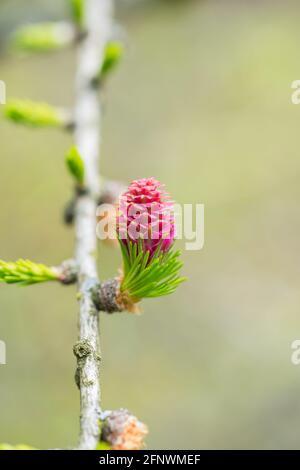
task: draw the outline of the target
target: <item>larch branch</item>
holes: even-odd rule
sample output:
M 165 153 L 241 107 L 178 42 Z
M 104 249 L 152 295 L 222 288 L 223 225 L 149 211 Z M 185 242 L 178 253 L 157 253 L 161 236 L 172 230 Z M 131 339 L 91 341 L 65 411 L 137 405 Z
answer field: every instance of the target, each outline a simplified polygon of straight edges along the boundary
M 77 381 L 80 391 L 80 432 L 78 448 L 88 450 L 95 449 L 99 436 L 99 420 L 101 399 L 100 376 L 100 351 L 99 316 L 92 299 L 92 289 L 98 282 L 96 259 L 97 246 L 96 231 L 96 212 L 97 198 L 100 193 L 99 165 L 100 159 L 101 129 L 101 105 L 98 91 L 94 84 L 94 79 L 99 71 L 103 62 L 106 44 L 110 37 L 112 29 L 112 0 L 86 0 L 85 34 L 78 46 L 78 66 L 76 82 L 75 132 L 75 142 L 84 160 L 87 192 L 77 197 L 75 213 L 76 249 L 75 257 L 78 268 L 79 314 L 79 338 L 74 347 L 74 353 L 77 358 Z

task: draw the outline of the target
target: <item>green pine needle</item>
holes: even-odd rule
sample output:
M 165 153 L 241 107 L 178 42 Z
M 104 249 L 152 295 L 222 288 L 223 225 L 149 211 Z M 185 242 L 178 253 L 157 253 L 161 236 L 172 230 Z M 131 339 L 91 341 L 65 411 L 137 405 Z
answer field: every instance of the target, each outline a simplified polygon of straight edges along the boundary
M 54 107 L 46 103 L 34 102 L 27 100 L 19 100 L 15 99 L 9 101 L 4 107 L 4 116 L 15 123 L 26 125 L 32 127 L 59 127 L 65 124 L 61 111 Z
M 127 293 L 132 299 L 139 300 L 143 298 L 157 297 L 172 294 L 180 284 L 187 279 L 179 276 L 179 272 L 183 265 L 182 261 L 179 261 L 180 251 L 175 251 L 171 249 L 166 253 L 161 253 L 161 243 L 157 248 L 150 261 L 148 261 L 150 256 L 149 251 L 143 249 L 143 242 L 141 239 L 138 244 L 128 241 L 127 248 L 119 239 L 123 259 L 124 273 L 124 278 L 121 284 L 121 292 Z
M 84 162 L 78 150 L 74 145 L 69 151 L 66 156 L 66 163 L 69 170 L 71 174 L 79 185 L 82 186 L 84 182 L 85 171 Z
M 7 262 L 0 260 L 0 282 L 4 282 L 8 284 L 17 284 L 21 286 L 25 286 L 37 283 L 49 281 L 58 280 L 58 275 L 56 271 L 52 268 L 46 266 L 42 264 L 37 264 L 29 260 L 20 259 L 15 262 Z
M 69 24 L 62 22 L 55 23 L 48 22 L 46 23 L 34 24 L 25 26 L 16 31 L 12 38 L 12 44 L 13 48 L 21 51 L 34 53 L 49 52 L 60 49 L 71 43 L 74 38 L 74 32 L 72 28 Z
M 107 44 L 105 51 L 105 55 L 103 63 L 100 74 L 100 78 L 104 78 L 106 76 L 117 66 L 120 61 L 122 57 L 124 52 L 124 48 L 122 43 L 118 41 L 112 41 Z

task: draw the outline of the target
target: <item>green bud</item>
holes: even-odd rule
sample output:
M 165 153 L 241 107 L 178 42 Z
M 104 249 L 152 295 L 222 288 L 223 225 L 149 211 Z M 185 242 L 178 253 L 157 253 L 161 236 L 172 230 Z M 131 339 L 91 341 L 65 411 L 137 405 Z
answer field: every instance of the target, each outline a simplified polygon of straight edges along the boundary
M 107 443 L 103 441 L 101 441 L 97 444 L 96 449 L 97 450 L 111 450 L 111 446 Z
M 69 24 L 65 22 L 49 23 L 43 23 L 24 26 L 15 33 L 12 39 L 12 46 L 18 50 L 28 52 L 46 52 L 58 50 L 73 42 L 75 36 L 73 27 Z
M 66 156 L 66 163 L 69 170 L 71 174 L 75 179 L 77 183 L 81 186 L 83 186 L 85 173 L 84 162 L 78 150 L 74 145 L 69 151 Z
M 0 282 L 4 282 L 8 284 L 17 284 L 23 286 L 25 286 L 37 283 L 56 280 L 57 282 L 59 279 L 59 273 L 56 269 L 48 267 L 42 264 L 38 264 L 28 260 L 19 259 L 18 261 L 14 262 L 7 262 L 0 260 Z
M 85 9 L 85 0 L 69 0 L 70 2 L 71 11 L 74 21 L 78 26 L 82 27 L 84 23 Z
M 4 114 L 6 118 L 18 124 L 26 125 L 32 127 L 62 127 L 67 125 L 67 116 L 63 111 L 46 103 L 34 102 L 27 100 L 19 100 L 15 99 L 8 102 L 4 107 Z
M 118 64 L 122 58 L 123 56 L 124 51 L 124 47 L 122 43 L 118 41 L 111 41 L 106 46 L 104 59 L 100 74 L 100 79 L 108 75 Z

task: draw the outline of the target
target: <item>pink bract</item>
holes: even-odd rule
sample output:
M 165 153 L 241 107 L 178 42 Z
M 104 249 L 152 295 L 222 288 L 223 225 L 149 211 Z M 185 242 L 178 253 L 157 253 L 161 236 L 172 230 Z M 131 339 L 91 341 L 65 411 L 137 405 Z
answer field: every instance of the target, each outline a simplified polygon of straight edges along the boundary
M 140 238 L 144 240 L 144 249 L 149 251 L 152 256 L 159 244 L 161 244 L 161 251 L 164 252 L 168 251 L 173 242 L 175 234 L 175 228 L 173 204 L 168 194 L 163 188 L 160 182 L 152 178 L 143 178 L 132 182 L 126 192 L 120 197 L 117 218 L 117 227 L 118 237 L 126 247 L 129 240 L 134 243 L 139 243 Z

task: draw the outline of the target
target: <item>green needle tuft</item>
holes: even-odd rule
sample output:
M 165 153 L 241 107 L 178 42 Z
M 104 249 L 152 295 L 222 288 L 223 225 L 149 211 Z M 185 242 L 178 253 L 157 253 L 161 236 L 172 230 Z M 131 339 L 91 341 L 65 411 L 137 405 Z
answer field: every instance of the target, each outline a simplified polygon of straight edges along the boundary
M 9 101 L 4 107 L 4 116 L 15 123 L 33 127 L 60 127 L 66 124 L 62 111 L 46 103 L 34 102 L 27 100 L 19 100 L 15 99 Z
M 7 262 L 0 260 L 0 282 L 4 282 L 8 284 L 17 284 L 21 286 L 25 286 L 42 282 L 57 280 L 59 280 L 59 276 L 57 272 L 52 268 L 48 267 L 43 264 L 37 264 L 29 260 L 20 259 L 15 262 Z
M 33 24 L 25 26 L 16 31 L 12 38 L 12 47 L 17 50 L 24 52 L 37 53 L 54 51 L 62 48 L 72 43 L 75 36 L 73 26 L 65 22 L 46 22 L 48 23 Z
M 120 240 L 120 244 L 123 260 L 124 277 L 121 284 L 121 293 L 125 293 L 137 301 L 143 298 L 157 297 L 172 294 L 180 284 L 188 278 L 178 276 L 183 264 L 179 259 L 181 252 L 171 249 L 166 253 L 161 252 L 161 245 L 159 245 L 149 261 L 150 252 L 143 249 L 143 242 L 141 239 L 138 244 L 128 241 L 128 249 Z

